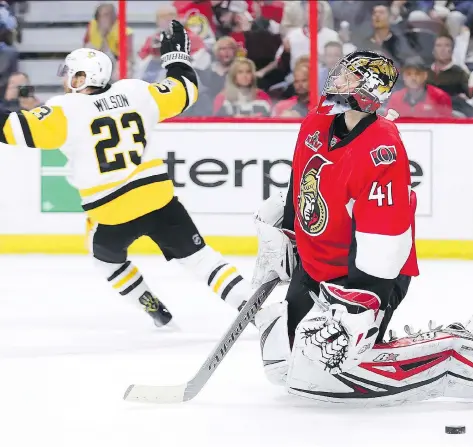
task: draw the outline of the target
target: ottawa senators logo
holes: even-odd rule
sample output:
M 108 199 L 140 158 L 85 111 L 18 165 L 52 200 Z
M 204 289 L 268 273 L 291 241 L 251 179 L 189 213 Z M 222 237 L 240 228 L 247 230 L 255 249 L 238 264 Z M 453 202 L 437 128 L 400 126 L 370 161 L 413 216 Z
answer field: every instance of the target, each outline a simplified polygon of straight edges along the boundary
M 328 208 L 326 203 L 320 192 L 319 181 L 320 183 L 320 173 L 324 165 L 333 164 L 318 154 L 312 157 L 307 164 L 303 172 L 300 184 L 300 189 L 298 197 L 298 204 L 296 213 L 300 224 L 303 230 L 311 236 L 316 236 L 321 234 L 325 230 L 328 220 Z
M 395 146 L 391 146 L 381 145 L 375 149 L 370 152 L 373 162 L 375 166 L 384 165 L 388 165 L 393 163 L 397 160 L 397 155 Z

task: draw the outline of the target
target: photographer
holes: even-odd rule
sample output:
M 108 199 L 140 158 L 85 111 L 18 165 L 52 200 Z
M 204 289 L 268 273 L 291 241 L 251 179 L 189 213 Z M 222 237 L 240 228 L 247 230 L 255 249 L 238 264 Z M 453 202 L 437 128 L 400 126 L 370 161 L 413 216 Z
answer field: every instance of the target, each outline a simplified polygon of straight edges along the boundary
M 29 77 L 24 73 L 16 72 L 11 74 L 8 80 L 3 102 L 3 107 L 13 112 L 16 112 L 20 110 L 26 110 L 28 111 L 40 105 L 39 101 L 35 96 L 34 87 L 30 83 Z

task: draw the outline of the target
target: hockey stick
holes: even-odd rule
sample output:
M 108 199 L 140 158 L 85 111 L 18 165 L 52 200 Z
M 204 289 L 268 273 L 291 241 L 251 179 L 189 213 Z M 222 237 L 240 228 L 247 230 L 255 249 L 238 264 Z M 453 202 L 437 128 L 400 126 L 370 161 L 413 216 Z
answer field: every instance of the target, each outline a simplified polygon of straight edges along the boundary
M 124 396 L 124 400 L 133 401 L 159 403 L 178 403 L 188 401 L 194 398 L 202 389 L 233 345 L 250 322 L 273 290 L 280 281 L 278 277 L 261 285 L 240 311 L 236 319 L 232 324 L 204 363 L 195 375 L 189 382 L 180 385 L 162 386 L 130 385 L 126 391 Z

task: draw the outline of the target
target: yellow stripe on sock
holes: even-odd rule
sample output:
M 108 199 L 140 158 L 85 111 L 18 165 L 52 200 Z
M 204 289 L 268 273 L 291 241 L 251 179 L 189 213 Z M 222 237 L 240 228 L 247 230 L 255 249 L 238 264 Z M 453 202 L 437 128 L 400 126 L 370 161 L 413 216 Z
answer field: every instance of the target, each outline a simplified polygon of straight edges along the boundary
M 223 283 L 229 276 L 237 271 L 236 267 L 231 267 L 223 273 L 222 274 L 216 282 L 213 287 L 213 292 L 216 293 L 217 293 L 220 287 Z
M 136 275 L 138 272 L 138 271 L 137 267 L 134 267 L 131 271 L 113 286 L 114 289 L 118 289 L 120 288 Z

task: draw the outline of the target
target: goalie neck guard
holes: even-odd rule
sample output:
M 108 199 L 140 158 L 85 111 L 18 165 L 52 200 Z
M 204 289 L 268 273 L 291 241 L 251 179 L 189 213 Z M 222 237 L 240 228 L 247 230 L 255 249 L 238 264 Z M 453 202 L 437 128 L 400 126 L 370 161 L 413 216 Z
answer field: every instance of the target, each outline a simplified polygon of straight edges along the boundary
M 399 74 L 392 60 L 375 52 L 365 51 L 355 51 L 343 57 L 330 72 L 324 87 L 317 112 L 323 114 L 337 114 L 352 110 L 370 113 L 374 113 L 389 97 Z

